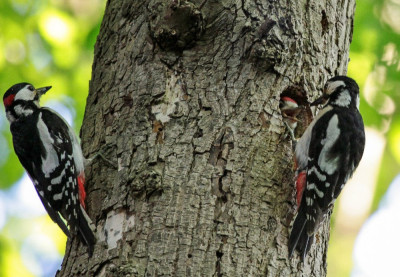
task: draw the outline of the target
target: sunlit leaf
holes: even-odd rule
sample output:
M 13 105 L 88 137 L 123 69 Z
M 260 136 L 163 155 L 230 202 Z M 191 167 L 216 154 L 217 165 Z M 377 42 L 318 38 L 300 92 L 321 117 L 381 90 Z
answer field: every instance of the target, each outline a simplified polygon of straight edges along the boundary
M 68 45 L 76 39 L 77 32 L 76 23 L 66 14 L 60 11 L 50 9 L 41 14 L 39 21 L 39 29 L 43 37 L 49 41 L 52 44 L 57 46 Z

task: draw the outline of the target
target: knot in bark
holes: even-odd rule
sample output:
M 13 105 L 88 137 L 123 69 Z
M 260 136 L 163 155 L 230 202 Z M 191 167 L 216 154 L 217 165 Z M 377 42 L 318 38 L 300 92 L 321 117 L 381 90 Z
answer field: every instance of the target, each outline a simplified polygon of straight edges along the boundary
M 182 51 L 184 49 L 192 47 L 202 34 L 204 29 L 204 20 L 201 11 L 192 3 L 184 1 L 172 1 L 172 4 L 166 5 L 154 10 L 149 21 L 150 23 L 150 33 L 154 41 L 164 50 Z

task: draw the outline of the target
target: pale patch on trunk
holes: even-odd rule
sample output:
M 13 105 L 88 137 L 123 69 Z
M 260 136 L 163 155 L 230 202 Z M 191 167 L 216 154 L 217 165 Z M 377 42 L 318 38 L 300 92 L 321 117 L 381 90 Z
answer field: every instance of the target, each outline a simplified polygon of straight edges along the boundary
M 124 231 L 125 232 L 134 226 L 135 220 L 134 215 L 128 216 L 125 210 L 121 210 L 119 211 L 112 211 L 108 213 L 107 218 L 104 225 L 102 230 L 99 235 L 99 240 L 107 242 L 107 249 L 110 250 L 115 248 L 118 246 L 118 242 L 123 238 Z

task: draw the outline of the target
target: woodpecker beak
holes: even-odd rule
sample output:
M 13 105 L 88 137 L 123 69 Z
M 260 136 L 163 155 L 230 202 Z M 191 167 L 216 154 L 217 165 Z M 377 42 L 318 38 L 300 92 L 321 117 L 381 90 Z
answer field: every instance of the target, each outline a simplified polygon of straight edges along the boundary
M 36 92 L 39 97 L 46 93 L 46 92 L 52 88 L 52 86 L 46 86 L 48 87 L 44 87 L 36 89 Z
M 320 97 L 310 104 L 310 106 L 314 106 L 322 104 L 326 104 L 324 103 L 328 100 L 329 96 L 329 95 L 324 94 L 324 95 Z

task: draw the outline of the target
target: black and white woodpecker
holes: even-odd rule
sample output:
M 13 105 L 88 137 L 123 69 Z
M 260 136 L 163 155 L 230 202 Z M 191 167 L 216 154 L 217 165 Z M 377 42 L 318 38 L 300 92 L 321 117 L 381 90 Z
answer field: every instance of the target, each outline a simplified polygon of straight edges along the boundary
M 363 120 L 359 111 L 359 87 L 353 79 L 345 76 L 337 76 L 327 81 L 324 90 L 324 94 L 310 105 L 325 104 L 296 144 L 295 157 L 297 167 L 296 176 L 297 198 L 299 202 L 298 213 L 293 225 L 289 240 L 289 257 L 297 248 L 303 261 L 314 241 L 314 235 L 325 218 L 345 185 L 359 164 L 363 154 L 365 143 L 365 137 Z
M 85 180 L 84 169 L 84 159 L 79 142 L 73 130 L 59 114 L 48 108 L 39 106 L 40 97 L 49 90 L 51 86 L 35 89 L 30 83 L 20 83 L 14 85 L 5 92 L 3 99 L 7 118 L 10 123 L 10 129 L 12 134 L 14 150 L 33 183 L 38 195 L 50 217 L 63 231 L 69 238 L 76 233 L 88 248 L 89 256 L 91 256 L 96 239 L 91 226 L 91 221 L 85 210 L 85 199 L 86 195 L 84 185 Z M 69 229 L 63 220 L 67 222 Z

